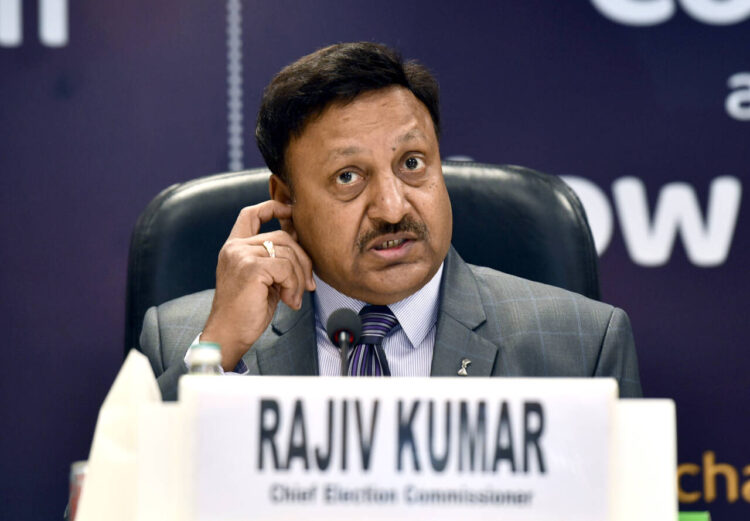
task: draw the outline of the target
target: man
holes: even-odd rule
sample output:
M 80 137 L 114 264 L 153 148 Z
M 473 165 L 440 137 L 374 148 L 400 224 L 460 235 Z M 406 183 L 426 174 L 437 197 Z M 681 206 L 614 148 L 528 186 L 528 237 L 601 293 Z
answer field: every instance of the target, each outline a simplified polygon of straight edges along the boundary
M 437 84 L 427 70 L 413 62 L 404 64 L 394 50 L 373 43 L 350 43 L 326 47 L 284 68 L 265 89 L 256 127 L 258 145 L 271 172 L 269 201 L 243 209 L 218 257 L 216 290 L 180 298 L 147 311 L 140 346 L 150 359 L 165 399 L 175 399 L 177 380 L 186 370 L 184 356 L 193 341 L 201 340 L 220 343 L 224 371 L 254 374 L 340 374 L 340 353 L 326 335 L 325 324 L 334 309 L 346 307 L 387 324 L 380 337 L 353 348 L 347 371 L 353 374 L 504 376 L 614 376 L 619 382 L 621 396 L 641 396 L 633 336 L 625 312 L 566 291 L 464 263 L 451 247 L 452 211 L 442 172 L 438 141 L 440 127 Z M 259 235 L 261 223 L 278 218 L 282 230 Z

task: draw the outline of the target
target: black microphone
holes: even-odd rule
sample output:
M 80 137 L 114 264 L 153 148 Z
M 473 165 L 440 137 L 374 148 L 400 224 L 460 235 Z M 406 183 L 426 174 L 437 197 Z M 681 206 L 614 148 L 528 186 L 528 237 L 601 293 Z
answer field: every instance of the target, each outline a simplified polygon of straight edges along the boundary
M 357 343 L 361 334 L 362 326 L 361 319 L 357 313 L 347 308 L 340 308 L 332 313 L 328 319 L 326 329 L 329 337 L 332 342 L 340 348 L 341 356 L 341 375 L 344 376 L 348 375 L 348 352 L 349 348 Z

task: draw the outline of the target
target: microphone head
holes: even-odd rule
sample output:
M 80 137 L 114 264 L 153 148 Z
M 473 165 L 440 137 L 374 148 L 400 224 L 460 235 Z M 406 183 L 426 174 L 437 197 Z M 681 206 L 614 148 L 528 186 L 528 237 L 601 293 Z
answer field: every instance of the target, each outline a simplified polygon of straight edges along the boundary
M 347 340 L 350 346 L 356 344 L 361 335 L 362 324 L 359 315 L 350 309 L 346 308 L 340 308 L 332 313 L 328 319 L 326 329 L 328 336 L 336 347 L 340 347 L 339 338 L 341 333 L 344 332 L 347 334 Z

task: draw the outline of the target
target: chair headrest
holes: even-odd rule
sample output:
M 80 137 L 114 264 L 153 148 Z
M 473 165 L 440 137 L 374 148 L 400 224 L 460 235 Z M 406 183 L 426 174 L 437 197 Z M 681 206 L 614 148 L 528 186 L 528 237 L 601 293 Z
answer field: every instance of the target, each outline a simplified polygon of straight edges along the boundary
M 559 178 L 523 167 L 444 161 L 443 170 L 453 209 L 453 245 L 467 262 L 486 266 L 526 278 L 562 287 L 598 299 L 599 295 L 597 256 L 583 207 L 571 189 Z M 136 345 L 145 312 L 149 307 L 183 295 L 214 287 L 217 256 L 241 208 L 268 199 L 268 169 L 261 168 L 246 171 L 212 175 L 170 186 L 152 200 L 138 219 L 132 235 L 129 258 L 126 319 L 126 350 Z M 264 224 L 262 232 L 278 229 L 278 222 Z

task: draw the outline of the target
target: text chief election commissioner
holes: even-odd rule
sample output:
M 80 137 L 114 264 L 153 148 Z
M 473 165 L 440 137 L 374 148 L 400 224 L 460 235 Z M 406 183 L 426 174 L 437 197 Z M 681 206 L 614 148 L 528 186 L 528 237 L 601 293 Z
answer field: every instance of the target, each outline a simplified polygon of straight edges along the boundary
M 621 310 L 574 293 L 465 263 L 451 245 L 452 210 L 441 167 L 438 138 L 440 125 L 437 82 L 424 67 L 414 62 L 403 62 L 394 50 L 379 44 L 362 42 L 332 45 L 307 55 L 281 70 L 264 91 L 256 128 L 256 140 L 270 171 L 270 200 L 242 209 L 218 257 L 216 289 L 178 298 L 146 311 L 140 347 L 150 360 L 165 399 L 175 399 L 178 378 L 187 371 L 185 356 L 192 343 L 209 340 L 220 344 L 224 371 L 256 375 L 340 375 L 340 350 L 329 340 L 324 327 L 332 312 L 345 306 L 362 315 L 365 329 L 374 327 L 384 337 L 350 349 L 349 373 L 401 376 L 454 376 L 469 361 L 467 376 L 610 376 L 618 379 L 621 397 L 642 395 L 632 333 L 627 315 Z M 260 224 L 278 218 L 282 230 L 259 234 Z M 540 342 L 540 331 L 559 332 Z

